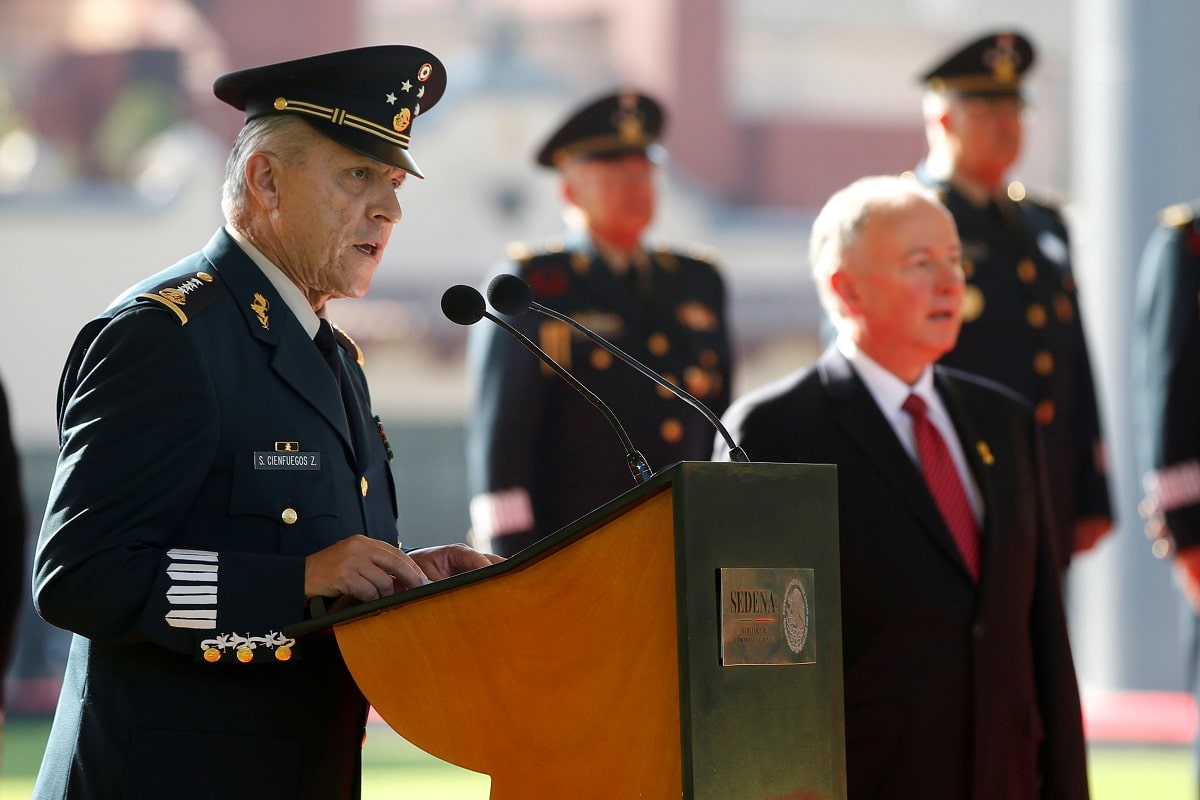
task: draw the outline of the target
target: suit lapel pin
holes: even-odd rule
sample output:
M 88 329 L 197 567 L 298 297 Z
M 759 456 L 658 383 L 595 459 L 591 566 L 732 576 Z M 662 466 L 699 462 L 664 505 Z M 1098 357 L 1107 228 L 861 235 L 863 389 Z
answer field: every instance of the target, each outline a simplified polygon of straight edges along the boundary
M 980 440 L 982 441 L 977 442 L 976 449 L 984 464 L 990 466 L 994 464 L 995 459 L 987 442 Z

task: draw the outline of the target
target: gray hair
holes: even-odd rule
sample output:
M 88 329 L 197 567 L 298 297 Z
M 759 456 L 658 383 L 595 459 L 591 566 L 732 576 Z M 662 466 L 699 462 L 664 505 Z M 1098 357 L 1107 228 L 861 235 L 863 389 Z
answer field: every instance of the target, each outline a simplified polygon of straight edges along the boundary
M 885 208 L 892 209 L 904 207 L 918 200 L 927 201 L 938 207 L 944 208 L 934 191 L 924 186 L 912 177 L 884 175 L 861 178 L 833 194 L 825 204 L 813 222 L 809 245 L 809 261 L 823 307 L 835 321 L 843 317 L 838 299 L 829 288 L 829 277 L 842 266 L 847 252 L 856 246 L 873 212 Z
M 226 219 L 231 221 L 237 212 L 244 211 L 247 199 L 246 166 L 249 159 L 255 152 L 267 151 L 276 155 L 284 164 L 297 165 L 302 163 L 304 151 L 304 137 L 299 134 L 298 126 L 308 131 L 313 130 L 296 115 L 282 114 L 272 114 L 251 120 L 241 130 L 235 140 L 227 160 L 221 196 L 221 207 Z

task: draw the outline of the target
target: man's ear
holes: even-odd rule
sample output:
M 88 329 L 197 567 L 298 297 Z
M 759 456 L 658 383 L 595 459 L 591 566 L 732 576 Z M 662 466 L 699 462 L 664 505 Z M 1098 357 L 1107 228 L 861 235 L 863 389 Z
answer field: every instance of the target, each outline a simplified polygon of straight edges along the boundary
M 841 266 L 832 272 L 828 278 L 828 286 L 833 296 L 837 298 L 844 311 L 851 312 L 856 308 L 858 299 L 857 289 L 853 274 Z
M 278 181 L 280 176 L 280 162 L 271 154 L 261 151 L 257 151 L 248 157 L 245 168 L 247 189 L 249 193 L 264 210 L 274 210 L 278 207 L 280 200 L 280 189 Z

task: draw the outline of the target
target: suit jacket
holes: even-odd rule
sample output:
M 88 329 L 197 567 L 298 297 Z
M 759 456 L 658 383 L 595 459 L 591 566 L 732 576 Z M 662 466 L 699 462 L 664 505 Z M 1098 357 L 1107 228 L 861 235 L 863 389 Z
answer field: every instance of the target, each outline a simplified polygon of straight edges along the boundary
M 636 486 L 619 440 L 604 416 L 510 335 L 489 322 L 471 328 L 468 365 L 475 391 L 467 434 L 470 493 L 477 496 L 519 487 L 529 494 L 533 512 L 533 529 L 518 529 L 494 540 L 495 552 L 511 554 Z M 586 237 L 578 236 L 566 243 L 501 264 L 491 274 L 513 273 L 527 280 L 538 302 L 576 319 L 661 375 L 668 377 L 720 414 L 728 404 L 731 379 L 730 347 L 725 320 L 725 289 L 719 273 L 710 261 L 667 250 L 647 250 L 649 262 L 643 283 L 635 290 L 618 278 Z M 713 428 L 701 414 L 561 322 L 531 312 L 509 320 L 610 406 L 654 472 L 682 460 L 708 460 Z
M 283 637 L 282 628 L 305 618 L 304 558 L 354 533 L 396 542 L 394 487 L 379 430 L 372 420 L 364 373 L 342 342 L 342 393 L 325 360 L 263 274 L 222 229 L 199 253 L 134 287 L 82 331 L 67 361 L 60 394 L 60 456 L 36 555 L 34 589 L 38 610 L 47 621 L 74 632 L 64 685 L 34 795 L 37 799 L 358 797 L 359 757 L 367 709 L 330 636 L 299 642 Z
M 955 348 L 941 359 L 942 364 L 987 377 L 1014 390 L 1032 406 L 1042 429 L 1048 479 L 1064 568 L 1072 555 L 1075 520 L 1085 516 L 1111 516 L 1106 467 L 1097 450 L 1102 436 L 1092 372 L 1072 272 L 1067 227 L 1056 208 L 1027 199 L 979 208 L 949 182 L 935 182 L 920 168 L 922 180 L 935 188 L 954 217 L 962 243 L 967 283 L 964 299 L 964 322 Z
M 736 400 L 725 417 L 732 434 L 754 461 L 836 464 L 838 479 L 848 794 L 850 800 L 1069 800 L 1088 797 L 1080 704 L 1065 620 L 1053 542 L 1048 533 L 1037 433 L 1026 407 L 997 386 L 945 368 L 935 368 L 935 385 L 953 420 L 985 502 L 980 584 L 973 583 L 920 473 L 850 363 L 833 346 L 812 366 Z

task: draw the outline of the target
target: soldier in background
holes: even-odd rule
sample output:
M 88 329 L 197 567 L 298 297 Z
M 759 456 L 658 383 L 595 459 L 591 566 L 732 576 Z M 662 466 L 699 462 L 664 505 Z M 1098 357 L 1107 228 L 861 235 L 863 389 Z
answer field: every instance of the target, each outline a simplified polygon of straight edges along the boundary
M 535 250 L 519 245 L 491 274 L 513 273 L 527 281 L 537 302 L 571 316 L 721 413 L 729 401 L 731 368 L 723 280 L 709 259 L 695 250 L 684 253 L 649 246 L 643 235 L 655 216 L 657 143 L 664 120 L 660 104 L 643 94 L 625 91 L 596 99 L 572 113 L 539 150 L 537 164 L 559 170 L 561 196 L 567 209 L 569 233 Z M 605 418 L 558 376 L 539 363 L 516 339 L 491 324 L 472 327 L 468 361 L 473 390 L 473 409 L 468 422 L 468 462 L 474 542 L 504 556 L 516 552 L 635 486 L 624 453 Z M 654 471 L 682 460 L 708 460 L 714 431 L 701 414 L 560 322 L 531 313 L 510 321 L 608 403 Z
M 1144 250 L 1136 284 L 1132 371 L 1134 378 L 1134 438 L 1146 495 L 1141 508 L 1156 557 L 1173 559 L 1175 579 L 1195 615 L 1200 613 L 1200 302 L 1200 200 L 1165 209 Z M 1188 653 L 1187 673 L 1191 678 L 1194 692 L 1200 689 L 1197 679 L 1200 662 L 1200 617 L 1193 617 Z
M 1061 565 L 1065 568 L 1073 554 L 1091 549 L 1112 527 L 1103 442 L 1092 374 L 1071 267 L 1067 228 L 1057 208 L 1029 198 L 1020 182 L 1007 182 L 1007 173 L 1021 153 L 1025 102 L 1021 84 L 1036 55 L 1029 40 L 1016 32 L 1002 31 L 974 40 L 927 71 L 921 78 L 925 85 L 924 112 L 929 154 L 917 170 L 917 179 L 934 188 L 954 216 L 962 242 L 966 285 L 963 303 L 963 326 L 957 345 L 940 362 L 999 381 L 1022 395 L 1033 407 L 1044 436 Z

